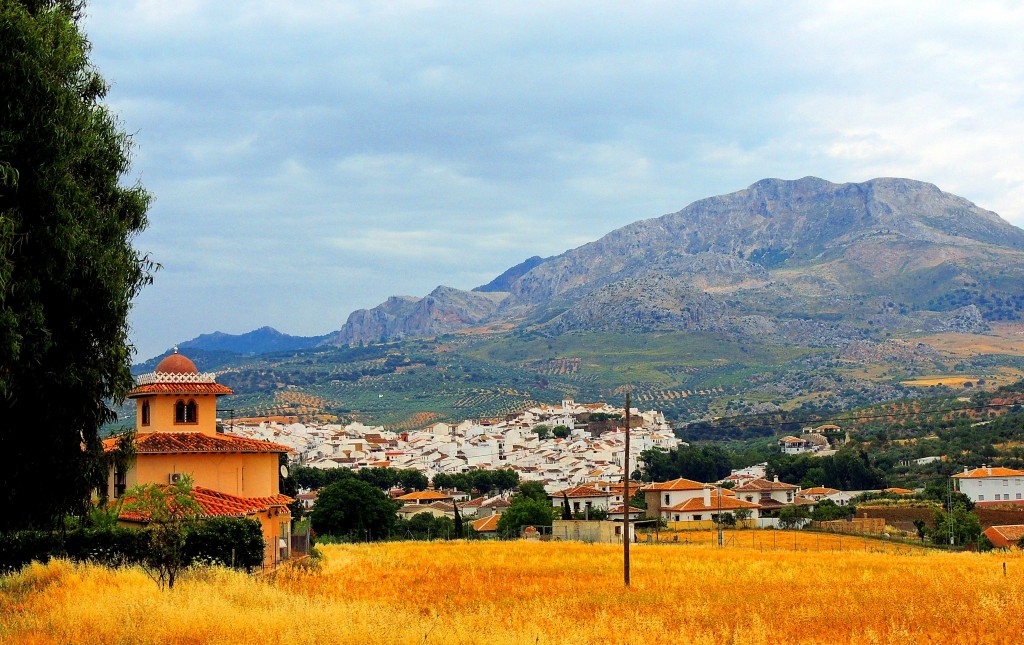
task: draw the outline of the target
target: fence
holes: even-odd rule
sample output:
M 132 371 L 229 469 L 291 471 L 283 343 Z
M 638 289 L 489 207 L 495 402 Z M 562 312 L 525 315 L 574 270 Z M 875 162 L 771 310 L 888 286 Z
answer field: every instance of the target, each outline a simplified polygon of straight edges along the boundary
M 812 527 L 817 529 L 833 532 L 849 534 L 862 534 L 881 535 L 885 533 L 886 520 L 883 518 L 856 518 L 849 520 L 819 521 L 812 522 Z

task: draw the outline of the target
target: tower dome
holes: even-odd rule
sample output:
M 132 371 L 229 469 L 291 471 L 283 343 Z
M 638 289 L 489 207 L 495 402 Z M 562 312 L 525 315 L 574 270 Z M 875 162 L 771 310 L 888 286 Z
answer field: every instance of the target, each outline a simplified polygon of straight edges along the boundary
M 165 373 L 180 374 L 187 373 L 198 374 L 199 371 L 193 361 L 183 355 L 178 353 L 178 349 L 175 345 L 173 353 L 160 361 L 155 370 L 156 373 Z

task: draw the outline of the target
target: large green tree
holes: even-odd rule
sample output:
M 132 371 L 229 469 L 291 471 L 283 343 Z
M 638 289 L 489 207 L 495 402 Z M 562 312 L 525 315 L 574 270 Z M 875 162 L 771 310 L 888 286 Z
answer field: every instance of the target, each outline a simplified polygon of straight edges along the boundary
M 352 478 L 341 480 L 320 490 L 310 515 L 313 530 L 319 534 L 351 538 L 355 540 L 371 540 L 386 537 L 396 525 L 399 503 L 392 500 L 378 487 L 358 479 Z
M 133 238 L 147 226 L 148 193 L 140 186 L 122 184 L 128 171 L 130 140 L 103 102 L 108 86 L 89 60 L 90 44 L 81 30 L 82 3 L 71 0 L 0 0 L 0 203 L 0 415 L 5 420 L 0 431 L 0 508 L 0 531 L 29 526 L 52 527 L 61 516 L 83 510 L 92 487 L 105 476 L 99 428 L 116 418 L 111 406 L 121 402 L 132 384 L 128 315 L 133 298 L 150 282 L 156 266 L 132 246 Z

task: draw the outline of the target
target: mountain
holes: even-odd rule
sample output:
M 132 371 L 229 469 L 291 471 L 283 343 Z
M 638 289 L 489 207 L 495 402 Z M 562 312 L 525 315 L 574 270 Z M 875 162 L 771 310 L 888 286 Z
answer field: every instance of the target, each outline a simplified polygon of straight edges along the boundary
M 280 351 L 289 351 L 314 347 L 330 339 L 331 336 L 300 337 L 284 334 L 268 326 L 264 326 L 251 332 L 235 335 L 218 332 L 203 334 L 193 339 L 179 343 L 179 350 L 203 350 L 213 352 L 228 352 L 245 355 L 257 355 Z
M 474 288 L 473 291 L 490 292 L 499 292 L 508 291 L 511 285 L 523 275 L 546 260 L 538 256 L 534 256 L 507 270 L 487 284 Z
M 391 299 L 376 308 L 353 313 L 332 342 L 339 344 L 435 335 L 481 325 L 510 324 L 556 334 L 572 331 L 616 329 L 635 331 L 700 329 L 741 334 L 757 331 L 787 334 L 808 318 L 829 320 L 811 340 L 829 344 L 837 334 L 850 340 L 881 328 L 981 331 L 987 321 L 1020 319 L 1024 298 L 1024 232 L 963 198 L 944 192 L 932 184 L 901 178 L 880 178 L 860 183 L 835 184 L 813 176 L 797 180 L 764 179 L 739 192 L 698 200 L 678 212 L 630 224 L 587 244 L 546 260 L 535 256 L 471 292 L 440 287 L 426 298 Z
M 699 200 L 674 213 L 633 223 L 555 257 L 531 258 L 470 292 L 441 285 L 425 296 L 396 296 L 373 308 L 353 312 L 338 332 L 298 342 L 266 328 L 238 338 L 214 333 L 180 345 L 203 371 L 217 371 L 219 381 L 236 392 L 227 404 L 236 416 L 283 415 L 309 419 L 357 420 L 409 431 L 435 422 L 500 417 L 536 404 L 563 400 L 620 402 L 627 391 L 646 409 L 659 409 L 676 422 L 765 414 L 800 414 L 818 418 L 859 405 L 915 398 L 936 391 L 958 396 L 1012 382 L 1024 375 L 1024 232 L 966 200 L 917 180 L 887 178 L 842 185 L 811 177 L 795 180 L 764 179 L 739 192 Z M 157 358 L 140 370 L 153 371 Z
M 333 338 L 333 342 L 338 345 L 375 342 L 406 337 L 432 336 L 451 332 L 481 323 L 494 315 L 500 303 L 508 294 L 503 292 L 488 292 L 466 291 L 440 286 L 423 298 L 403 296 L 390 298 L 379 306 L 369 310 L 364 309 L 353 312 L 341 329 Z

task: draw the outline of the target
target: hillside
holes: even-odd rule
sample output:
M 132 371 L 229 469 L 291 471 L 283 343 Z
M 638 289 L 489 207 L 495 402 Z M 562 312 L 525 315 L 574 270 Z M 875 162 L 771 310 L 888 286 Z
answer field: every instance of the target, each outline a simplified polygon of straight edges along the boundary
M 968 201 L 923 182 L 885 177 L 861 183 L 835 184 L 814 177 L 792 181 L 765 179 L 740 192 L 699 200 L 678 212 L 624 226 L 596 241 L 547 259 L 532 258 L 471 293 L 450 289 L 427 297 L 443 303 L 436 315 L 394 307 L 393 299 L 373 309 L 354 312 L 338 334 L 336 343 L 420 337 L 486 324 L 505 323 L 555 334 L 612 327 L 636 331 L 699 329 L 763 336 L 784 332 L 793 319 L 828 318 L 822 329 L 801 328 L 795 333 L 808 341 L 830 344 L 835 336 L 849 340 L 880 329 L 984 331 L 986 321 L 1019 320 L 1024 303 L 1024 232 Z M 498 295 L 497 287 L 507 289 L 507 297 L 495 298 L 496 307 L 481 307 L 480 291 Z M 367 319 L 387 323 L 368 326 Z
M 472 292 L 440 286 L 425 297 L 395 296 L 376 308 L 354 312 L 339 332 L 302 340 L 259 330 L 242 339 L 214 333 L 180 344 L 191 358 L 237 392 L 222 403 L 237 415 L 288 414 L 359 420 L 406 429 L 434 421 L 500 416 L 536 403 L 571 397 L 581 401 L 616 401 L 630 390 L 637 405 L 664 410 L 675 422 L 794 410 L 833 411 L 867 404 L 920 397 L 939 388 L 952 394 L 1010 383 L 1024 376 L 1024 232 L 962 198 L 925 183 L 904 179 L 878 179 L 854 185 L 807 178 L 794 181 L 767 179 L 736 193 L 700 200 L 675 213 L 635 223 L 553 258 L 532 258 Z M 135 370 L 151 371 L 158 356 Z

